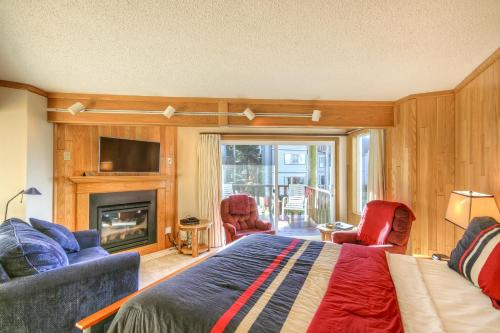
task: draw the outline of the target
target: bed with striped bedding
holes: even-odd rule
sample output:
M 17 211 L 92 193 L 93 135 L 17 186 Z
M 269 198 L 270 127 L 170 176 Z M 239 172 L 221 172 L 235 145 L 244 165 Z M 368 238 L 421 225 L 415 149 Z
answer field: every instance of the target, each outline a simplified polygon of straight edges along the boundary
M 181 332 L 401 332 L 445 332 L 448 324 L 440 316 L 429 292 L 433 289 L 422 279 L 420 266 L 415 258 L 401 255 L 386 255 L 383 250 L 375 250 L 356 245 L 339 246 L 335 244 L 268 235 L 251 235 L 199 264 L 141 293 L 130 300 L 119 310 L 108 331 L 112 333 Z M 477 331 L 500 324 L 493 312 Z

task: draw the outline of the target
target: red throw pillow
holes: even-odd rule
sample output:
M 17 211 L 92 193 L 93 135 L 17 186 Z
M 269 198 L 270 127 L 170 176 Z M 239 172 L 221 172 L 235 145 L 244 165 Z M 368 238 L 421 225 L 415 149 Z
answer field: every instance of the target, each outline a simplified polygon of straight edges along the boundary
M 491 298 L 492 303 L 495 308 L 500 309 L 500 224 L 494 219 L 490 217 L 477 217 L 472 220 L 463 237 L 457 244 L 456 248 L 452 252 L 448 266 L 464 276 Z

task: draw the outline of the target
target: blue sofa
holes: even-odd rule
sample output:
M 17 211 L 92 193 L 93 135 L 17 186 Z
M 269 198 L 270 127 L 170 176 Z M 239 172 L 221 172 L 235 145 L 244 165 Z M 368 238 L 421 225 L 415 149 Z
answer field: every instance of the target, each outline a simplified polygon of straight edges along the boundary
M 18 333 L 25 332 L 81 332 L 74 327 L 77 321 L 138 290 L 138 274 L 140 259 L 138 253 L 126 253 L 110 255 L 100 245 L 100 239 L 96 230 L 73 232 L 81 251 L 68 254 L 69 265 L 33 275 L 9 279 L 7 274 L 0 263 L 0 275 L 7 281 L 0 284 L 0 332 Z

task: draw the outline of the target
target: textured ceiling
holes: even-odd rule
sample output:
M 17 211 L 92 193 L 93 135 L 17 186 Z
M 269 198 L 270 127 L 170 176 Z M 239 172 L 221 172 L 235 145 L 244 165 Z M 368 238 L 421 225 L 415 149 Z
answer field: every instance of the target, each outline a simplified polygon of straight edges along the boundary
M 414 93 L 453 88 L 457 84 L 500 45 L 500 0 L 472 0 L 424 1 L 400 0 L 330 1 L 326 0 L 268 1 L 260 0 L 194 1 L 126 1 L 0 0 L 0 79 L 29 83 L 49 91 L 179 96 L 368 100 L 392 100 Z

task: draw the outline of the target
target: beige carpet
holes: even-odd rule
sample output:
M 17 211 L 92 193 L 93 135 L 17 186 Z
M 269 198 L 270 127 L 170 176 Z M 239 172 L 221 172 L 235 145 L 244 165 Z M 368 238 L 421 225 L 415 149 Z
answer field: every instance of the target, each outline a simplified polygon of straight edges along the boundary
M 142 288 L 162 278 L 170 273 L 190 264 L 195 261 L 207 255 L 208 252 L 203 253 L 196 258 L 186 255 L 180 254 L 173 248 L 142 256 L 139 275 L 139 288 Z M 212 252 L 218 250 L 215 249 L 210 251 Z

